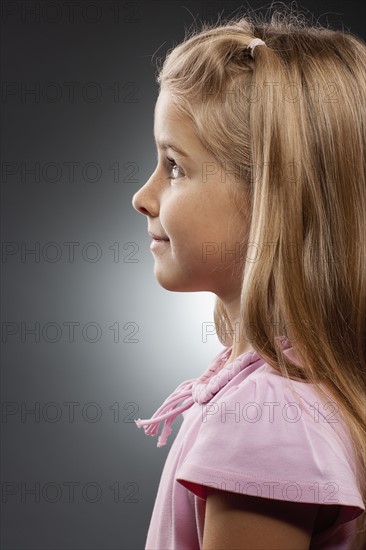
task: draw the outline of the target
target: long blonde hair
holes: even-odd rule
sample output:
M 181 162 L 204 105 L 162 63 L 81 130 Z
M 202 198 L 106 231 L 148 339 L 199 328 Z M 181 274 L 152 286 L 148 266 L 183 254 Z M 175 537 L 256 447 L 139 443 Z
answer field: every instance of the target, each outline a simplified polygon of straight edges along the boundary
M 289 380 L 299 380 L 312 383 L 325 400 L 333 395 L 351 432 L 358 473 L 358 485 L 365 504 L 366 500 L 366 428 L 365 421 L 366 291 L 366 44 L 361 38 L 348 32 L 313 25 L 292 9 L 276 10 L 270 17 L 248 14 L 211 24 L 203 23 L 201 29 L 188 31 L 182 43 L 170 50 L 157 76 L 157 83 L 172 94 L 177 110 L 192 122 L 197 137 L 225 170 L 236 171 L 235 185 L 227 183 L 239 212 L 243 213 L 244 195 L 250 198 L 251 209 L 248 241 L 256 246 L 257 258 L 245 261 L 242 272 L 241 317 L 245 337 L 274 369 Z M 232 326 L 222 301 L 217 296 L 214 314 L 215 325 L 220 342 L 226 346 L 232 345 Z M 274 337 L 283 335 L 288 337 L 301 364 L 300 368 L 283 354 Z M 363 550 L 366 545 L 365 513 L 357 519 L 356 549 Z M 246 47 L 254 37 L 263 39 L 266 45 L 257 46 L 251 58 Z

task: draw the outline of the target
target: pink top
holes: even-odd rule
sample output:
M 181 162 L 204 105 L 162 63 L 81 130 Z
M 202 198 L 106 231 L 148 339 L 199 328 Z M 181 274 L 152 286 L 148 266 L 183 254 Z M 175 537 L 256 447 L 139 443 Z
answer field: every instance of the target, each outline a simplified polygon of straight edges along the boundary
M 183 422 L 168 454 L 161 477 L 144 550 L 193 550 L 202 548 L 206 491 L 207 486 L 238 493 L 282 500 L 341 506 L 337 519 L 331 527 L 313 536 L 309 550 L 348 550 L 352 548 L 351 539 L 355 530 L 355 520 L 365 509 L 358 487 L 349 430 L 339 417 L 334 400 L 322 401 L 312 385 L 304 382 L 290 381 L 279 375 L 254 350 L 243 354 L 222 369 L 231 352 L 231 348 L 223 348 L 200 378 L 183 381 L 149 420 L 136 420 L 137 427 L 143 427 L 148 435 L 156 435 L 160 422 L 165 422 L 157 447 L 164 445 L 171 431 L 170 426 L 178 414 L 183 413 Z M 292 360 L 297 360 L 286 339 L 280 338 L 280 345 Z

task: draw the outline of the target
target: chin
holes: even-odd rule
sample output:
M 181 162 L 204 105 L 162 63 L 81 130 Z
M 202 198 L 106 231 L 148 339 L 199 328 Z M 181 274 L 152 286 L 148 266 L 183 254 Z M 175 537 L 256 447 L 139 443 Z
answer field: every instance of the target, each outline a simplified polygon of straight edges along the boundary
M 192 280 L 173 279 L 173 277 L 167 277 L 160 273 L 155 273 L 156 280 L 161 287 L 169 291 L 176 292 L 190 292 L 207 291 L 206 287 L 202 287 L 196 284 L 193 284 Z
M 161 279 L 163 278 L 156 277 L 156 279 L 159 285 L 166 290 L 174 292 L 187 292 L 192 291 L 189 289 L 185 287 L 187 286 L 178 283 L 171 280 Z

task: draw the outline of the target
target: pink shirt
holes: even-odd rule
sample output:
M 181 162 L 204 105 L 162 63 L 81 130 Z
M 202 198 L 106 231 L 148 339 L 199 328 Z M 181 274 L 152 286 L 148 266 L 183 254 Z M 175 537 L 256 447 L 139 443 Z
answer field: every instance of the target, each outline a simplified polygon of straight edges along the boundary
M 356 519 L 365 509 L 358 487 L 349 431 L 337 413 L 338 409 L 333 400 L 323 401 L 312 385 L 302 382 L 290 381 L 279 375 L 254 351 L 246 352 L 222 369 L 232 349 L 224 347 L 201 377 L 185 381 L 168 397 L 150 420 L 136 421 L 138 427 L 143 427 L 148 435 L 156 435 L 160 422 L 164 421 L 164 427 L 157 446 L 164 445 L 171 430 L 170 426 L 178 414 L 183 413 L 183 422 L 168 454 L 161 477 L 145 545 L 145 550 L 193 550 L 202 548 L 205 506 L 205 488 L 209 486 L 233 492 L 282 500 L 341 506 L 338 518 L 332 526 L 312 537 L 309 550 L 351 550 Z M 296 360 L 286 338 L 281 338 L 280 343 L 288 356 Z

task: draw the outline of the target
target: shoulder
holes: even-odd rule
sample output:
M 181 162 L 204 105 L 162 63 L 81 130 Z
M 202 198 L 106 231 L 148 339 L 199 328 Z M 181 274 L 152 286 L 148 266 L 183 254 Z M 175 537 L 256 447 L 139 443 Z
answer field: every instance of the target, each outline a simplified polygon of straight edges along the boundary
M 333 446 L 336 440 L 342 448 L 342 452 L 350 452 L 350 446 L 344 443 L 345 435 L 349 435 L 340 417 L 338 404 L 331 398 L 325 401 L 311 384 L 290 380 L 280 375 L 267 364 L 263 364 L 248 375 L 243 371 L 238 374 L 207 403 L 202 404 L 202 421 L 201 436 L 211 438 L 213 431 L 219 439 L 227 440 L 231 435 L 246 434 L 246 450 L 257 449 L 258 445 L 269 448 L 273 446 L 278 447 L 279 443 L 290 444 L 294 447 L 304 447 L 309 450 L 309 443 L 320 446 L 322 450 L 328 445 Z M 277 450 L 283 453 L 287 450 L 282 447 Z
M 187 488 L 202 498 L 206 498 L 207 487 L 271 500 L 290 501 L 294 503 L 336 505 L 343 504 L 341 521 L 349 521 L 363 512 L 364 506 L 358 486 L 350 437 L 337 413 L 336 403 L 324 402 L 310 384 L 292 381 L 278 375 L 266 364 L 244 378 L 235 377 L 207 403 L 201 405 L 198 433 L 175 478 Z

